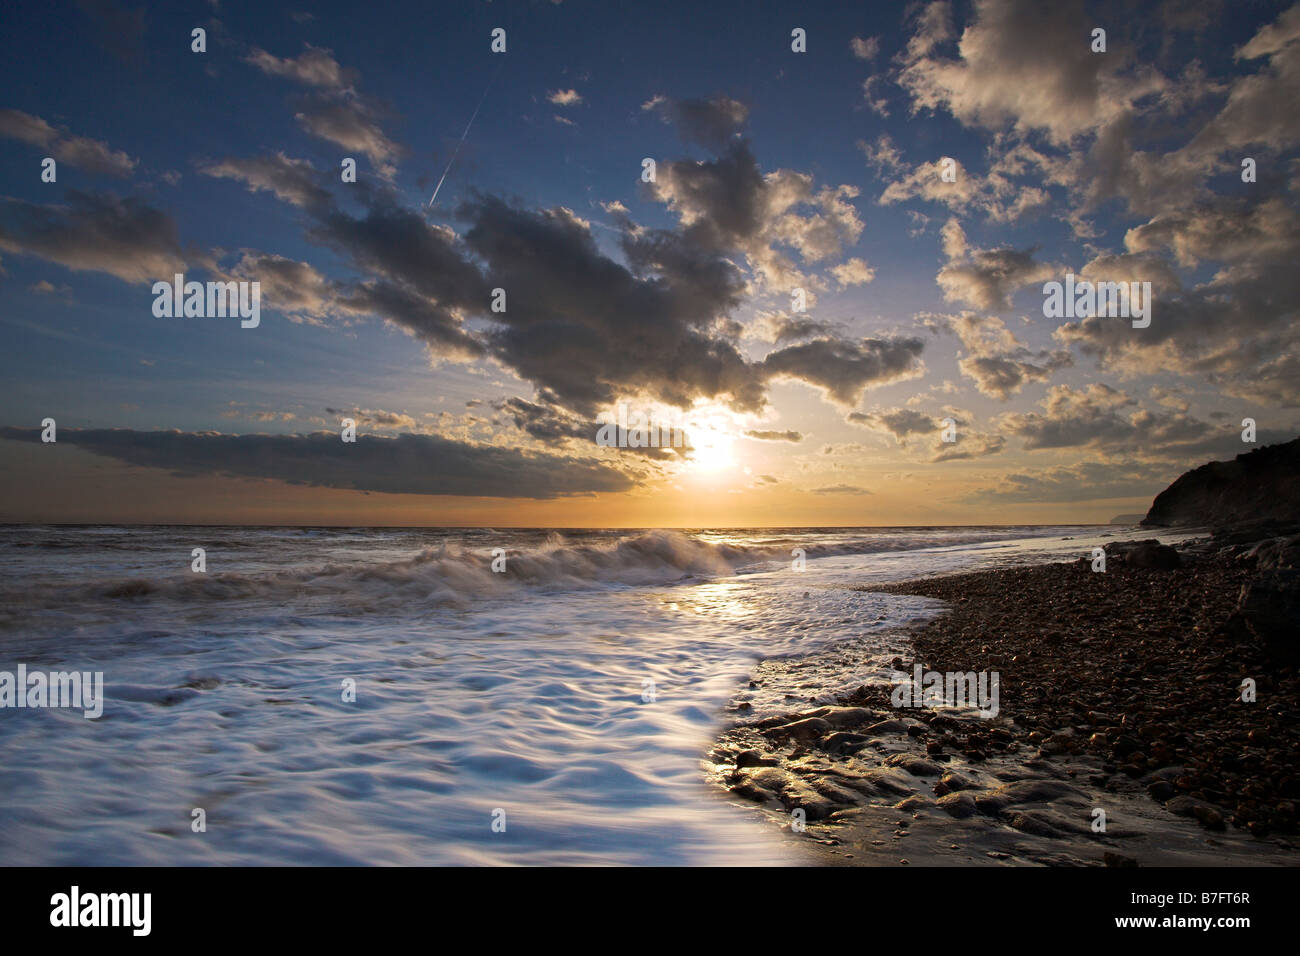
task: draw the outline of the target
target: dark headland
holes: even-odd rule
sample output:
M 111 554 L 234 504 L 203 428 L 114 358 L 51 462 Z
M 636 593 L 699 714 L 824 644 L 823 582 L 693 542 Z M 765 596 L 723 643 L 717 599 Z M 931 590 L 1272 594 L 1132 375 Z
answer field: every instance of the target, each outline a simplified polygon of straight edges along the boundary
M 1069 563 L 992 570 L 861 589 L 936 598 L 946 602 L 942 613 L 908 632 L 911 652 L 875 662 L 848 647 L 798 660 L 763 661 L 749 685 L 809 708 L 755 720 L 741 700 L 705 765 L 708 775 L 736 801 L 762 806 L 790 843 L 828 864 L 1252 865 L 1297 863 L 1300 792 L 1300 486 L 1296 479 L 1300 439 L 1190 470 L 1157 497 L 1142 523 L 1148 527 L 1198 529 L 1176 548 L 1150 541 L 1107 544 L 1104 572 L 1089 553 L 1096 543 L 1080 541 L 1081 558 Z M 808 675 L 836 674 L 839 688 L 873 664 L 897 671 L 998 672 L 1001 710 L 993 719 L 947 708 L 899 709 L 879 682 L 846 694 L 811 688 Z M 795 809 L 808 821 L 804 832 L 790 826 Z

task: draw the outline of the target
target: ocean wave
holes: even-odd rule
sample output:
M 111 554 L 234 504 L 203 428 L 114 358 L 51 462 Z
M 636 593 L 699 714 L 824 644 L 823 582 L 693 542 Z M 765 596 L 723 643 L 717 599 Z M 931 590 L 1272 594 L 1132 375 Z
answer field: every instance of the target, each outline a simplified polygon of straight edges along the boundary
M 368 561 L 328 559 L 314 566 L 246 571 L 181 572 L 162 576 L 146 573 L 80 582 L 12 588 L 4 597 L 11 607 L 45 607 L 76 602 L 142 602 L 269 601 L 314 604 L 322 601 L 364 609 L 400 604 L 409 607 L 465 607 L 478 600 L 509 596 L 523 589 L 555 591 L 609 587 L 651 586 L 788 566 L 792 560 L 899 551 L 989 541 L 992 536 L 987 529 L 919 534 L 915 531 L 852 534 L 828 529 L 824 541 L 783 535 L 743 539 L 709 540 L 707 535 L 668 530 L 641 531 L 592 539 L 555 533 L 528 547 L 489 549 L 480 541 L 448 540 L 397 560 Z

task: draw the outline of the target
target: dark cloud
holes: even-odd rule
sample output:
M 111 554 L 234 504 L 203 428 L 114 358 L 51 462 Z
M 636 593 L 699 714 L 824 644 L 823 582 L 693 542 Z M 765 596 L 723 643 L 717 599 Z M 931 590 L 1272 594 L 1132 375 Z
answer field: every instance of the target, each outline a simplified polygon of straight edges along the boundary
M 931 434 L 940 427 L 935 417 L 907 408 L 896 408 L 866 413 L 860 412 L 851 412 L 846 418 L 847 422 L 874 430 L 887 433 L 895 437 L 902 444 L 911 435 Z
M 683 141 L 696 143 L 717 152 L 722 151 L 743 126 L 748 115 L 748 107 L 744 104 L 720 94 L 712 99 L 676 99 L 658 96 L 643 105 L 644 110 L 656 112 L 666 122 L 675 125 Z
M 72 269 L 106 272 L 130 283 L 172 279 L 173 274 L 184 271 L 186 262 L 173 220 L 166 214 L 133 197 L 123 199 L 107 194 L 90 194 L 69 190 L 66 205 L 40 205 L 16 199 L 0 199 L 0 249 L 14 254 L 35 255 Z
M 59 162 L 92 172 L 121 177 L 129 176 L 138 163 L 124 152 L 113 149 L 103 142 L 72 134 L 67 129 L 56 129 L 41 118 L 11 109 L 1 109 L 0 114 L 0 135 L 41 147 Z
M 634 482 L 621 471 L 600 462 L 572 457 L 532 453 L 490 445 L 476 445 L 431 435 L 402 434 L 390 439 L 358 434 L 356 443 L 344 443 L 336 432 L 304 435 L 230 435 L 207 432 L 60 429 L 57 441 L 140 467 L 165 469 L 179 476 L 225 475 L 276 480 L 306 485 L 398 494 L 470 496 L 540 499 L 630 490 Z M 40 429 L 0 428 L 0 439 L 40 442 Z
M 856 343 L 832 339 L 820 339 L 795 345 L 770 353 L 761 364 L 765 375 L 771 379 L 793 378 L 823 388 L 831 400 L 843 406 L 855 406 L 868 388 L 918 376 L 922 371 L 920 356 L 925 344 L 918 338 L 894 337 L 890 338 L 865 338 Z
M 743 435 L 750 438 L 763 441 L 779 441 L 797 443 L 802 441 L 803 435 L 797 431 L 789 430 L 784 431 L 770 430 L 746 430 Z
M 621 394 L 640 393 L 680 408 L 699 397 L 724 399 L 740 410 L 758 410 L 764 402 L 760 378 L 731 342 L 710 333 L 715 321 L 738 303 L 742 283 L 734 268 L 669 233 L 652 233 L 628 239 L 631 269 L 600 253 L 587 226 L 565 209 L 528 211 L 487 196 L 461 206 L 457 214 L 471 223 L 463 241 L 483 262 L 484 283 L 507 291 L 507 311 L 484 316 L 496 324 L 488 336 L 493 353 L 527 380 L 554 393 L 569 408 L 589 416 Z
M 878 432 L 891 435 L 900 447 L 907 447 L 914 436 L 933 436 L 927 446 L 930 462 L 972 459 L 997 454 L 1005 448 L 1005 439 L 1002 435 L 979 432 L 970 429 L 966 418 L 955 409 L 945 408 L 942 415 L 928 415 L 909 408 L 890 408 L 865 413 L 853 412 L 846 417 L 847 422 Z M 951 420 L 953 426 L 952 441 L 944 441 L 945 418 Z

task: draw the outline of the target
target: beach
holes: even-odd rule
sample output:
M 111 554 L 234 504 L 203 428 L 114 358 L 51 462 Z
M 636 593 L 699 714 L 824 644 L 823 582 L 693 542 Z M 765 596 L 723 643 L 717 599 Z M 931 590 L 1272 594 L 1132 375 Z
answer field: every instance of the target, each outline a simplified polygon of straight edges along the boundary
M 1271 658 L 1232 618 L 1242 586 L 1257 572 L 1243 550 L 1195 542 L 1181 551 L 1178 568 L 1133 567 L 1113 553 L 1103 573 L 1088 559 L 862 586 L 864 591 L 942 599 L 943 613 L 906 630 L 908 649 L 888 662 L 900 678 L 919 664 L 925 672 L 995 672 L 999 678 L 998 713 L 991 717 L 966 707 L 897 708 L 887 687 L 876 684 L 838 695 L 830 706 L 800 708 L 754 720 L 737 719 L 710 754 L 712 780 L 732 797 L 760 807 L 815 859 L 829 864 L 1196 865 L 1294 863 L 1300 779 L 1294 770 L 1299 682 L 1294 665 Z M 768 660 L 751 675 L 753 686 L 795 687 L 801 673 L 862 666 L 844 647 L 812 660 Z M 803 835 L 790 829 L 790 813 L 801 806 L 808 821 Z M 806 683 L 788 699 L 820 699 Z M 1255 701 L 1242 701 L 1244 680 L 1254 680 Z M 744 715 L 746 690 L 733 703 L 732 715 Z

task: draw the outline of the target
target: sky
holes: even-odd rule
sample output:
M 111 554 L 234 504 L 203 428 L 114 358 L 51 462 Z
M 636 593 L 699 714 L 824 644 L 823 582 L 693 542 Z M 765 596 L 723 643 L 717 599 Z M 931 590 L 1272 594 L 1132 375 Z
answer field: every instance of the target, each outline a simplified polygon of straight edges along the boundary
M 7 6 L 0 38 L 0 408 L 0 522 L 691 527 L 1093 523 L 1137 512 L 1185 469 L 1300 435 L 1300 186 L 1300 4 L 1207 2 L 612 3 L 581 0 L 295 4 L 89 0 Z M 1045 286 L 1067 278 L 1150 288 L 1148 326 L 1117 315 L 1047 315 Z M 157 286 L 179 274 L 188 282 L 258 283 L 257 326 L 230 315 L 159 315 Z M 683 431 L 682 447 L 603 447 L 595 438 L 620 411 Z

